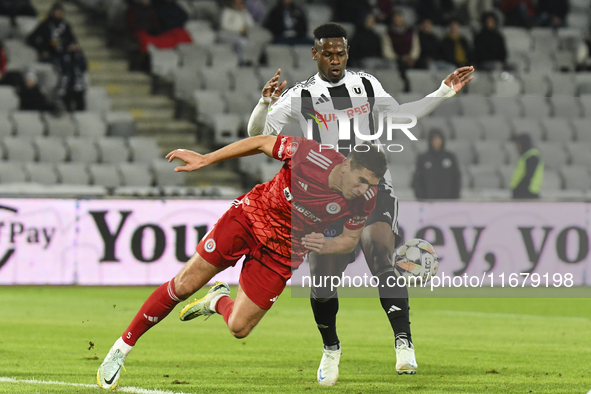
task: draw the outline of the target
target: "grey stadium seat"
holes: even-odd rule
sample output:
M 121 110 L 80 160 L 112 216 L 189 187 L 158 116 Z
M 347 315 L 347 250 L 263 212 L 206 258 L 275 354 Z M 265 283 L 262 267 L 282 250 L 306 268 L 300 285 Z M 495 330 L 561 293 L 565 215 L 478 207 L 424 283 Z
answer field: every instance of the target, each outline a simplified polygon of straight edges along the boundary
M 489 96 L 493 91 L 493 81 L 490 73 L 481 71 L 475 74 L 473 79 L 467 87 L 470 95 L 474 94 L 476 95 Z
M 126 186 L 141 187 L 145 187 L 152 186 L 153 180 L 152 172 L 148 163 L 120 163 L 118 166 L 122 179 L 123 185 Z
M 211 60 L 211 66 L 223 70 L 228 70 L 233 69 L 239 67 L 239 59 L 237 55 L 231 45 L 227 44 L 219 44 L 210 48 Z
M 131 137 L 128 139 L 128 143 L 131 150 L 132 160 L 135 163 L 151 163 L 152 160 L 160 158 L 161 154 L 156 139 L 152 137 Z
M 504 27 L 501 31 L 505 38 L 506 44 L 507 49 L 509 53 L 525 53 L 531 50 L 533 44 L 531 35 L 525 28 L 515 27 Z
M 95 140 L 90 138 L 74 137 L 67 137 L 66 142 L 70 155 L 70 161 L 77 163 L 94 163 L 98 162 L 99 158 L 99 152 L 96 146 Z
M 261 87 L 260 91 L 264 85 L 267 81 L 273 77 L 277 71 L 277 68 L 269 67 L 260 67 L 256 70 L 259 76 L 259 83 Z M 285 90 L 286 90 L 293 86 L 297 81 L 293 76 L 289 70 L 282 70 L 281 75 L 281 80 L 285 80 L 287 82 Z M 305 76 L 304 80 L 308 78 L 310 76 Z
M 571 96 L 554 96 L 549 98 L 551 105 L 553 109 L 553 116 L 558 117 L 580 117 L 582 112 L 579 104 L 579 100 L 575 97 Z
M 443 117 L 427 117 L 427 118 L 418 119 L 417 126 L 421 127 L 423 134 L 421 137 L 426 139 L 431 129 L 436 128 L 441 130 L 448 141 L 452 136 L 452 129 L 449 123 L 447 118 Z M 420 137 L 413 132 L 418 138 Z M 413 131 L 413 129 L 410 130 Z
M 177 51 L 173 49 L 162 49 L 150 48 L 149 51 L 150 56 L 151 74 L 166 79 L 171 79 L 173 75 L 179 67 L 179 55 Z
M 32 48 L 28 46 L 22 41 L 19 39 L 9 39 L 4 42 L 4 46 L 6 50 L 6 54 L 8 59 L 7 69 L 23 69 L 27 67 L 31 64 L 36 62 L 38 57 L 36 51 Z
M 122 182 L 120 174 L 116 165 L 114 164 L 90 164 L 88 168 L 93 184 L 106 187 L 115 187 L 122 186 Z
M 249 93 L 256 92 L 260 94 L 264 85 L 261 84 L 258 76 L 253 68 L 239 68 L 231 71 L 233 82 L 234 90 L 238 92 Z M 286 86 L 285 90 L 290 88 Z M 269 80 L 271 77 L 269 75 Z
M 393 164 L 388 167 L 392 175 L 392 183 L 394 190 L 411 188 L 412 181 L 414 172 L 414 165 L 407 165 Z
M 521 74 L 520 77 L 523 82 L 523 94 L 530 96 L 539 96 L 546 97 L 550 92 L 550 84 L 548 78 L 545 74 L 532 72 L 532 73 Z
M 6 112 L 0 111 L 0 137 L 9 136 L 13 134 L 14 130 L 14 126 L 8 112 Z
M 563 182 L 562 178 L 557 170 L 549 169 L 545 169 L 544 174 L 544 178 L 542 182 L 541 189 L 541 194 L 544 194 L 544 192 L 562 190 Z
M 135 121 L 133 117 L 130 112 L 124 111 L 108 111 L 105 116 L 105 120 L 108 126 L 108 131 L 109 135 L 114 136 L 132 136 L 135 132 Z
M 225 104 L 220 91 L 216 90 L 202 90 L 200 91 L 195 91 L 193 95 L 197 109 L 196 114 L 197 118 L 196 120 L 201 123 L 212 124 L 213 120 L 213 115 L 226 112 Z
M 591 95 L 582 95 L 579 99 L 580 104 L 583 110 L 583 116 L 587 118 L 591 118 Z
M 558 170 L 562 167 L 567 165 L 568 160 L 568 156 L 566 152 L 562 143 L 552 142 L 538 142 L 533 145 L 540 151 L 541 157 L 543 161 L 546 168 L 550 168 Z
M 494 96 L 499 97 L 515 97 L 521 95 L 522 88 L 521 81 L 512 74 L 506 72 L 502 72 L 504 73 L 493 75 L 494 92 Z
M 510 139 L 512 136 L 512 129 L 507 119 L 508 117 L 498 113 L 494 116 L 484 116 L 477 118 L 480 124 L 484 133 L 484 139 L 487 140 L 505 141 Z
M 470 176 L 472 189 L 480 190 L 485 189 L 500 189 L 501 187 L 500 177 L 497 170 L 493 167 L 488 165 L 478 166 L 480 165 L 473 165 L 468 167 L 468 172 Z
M 469 165 L 474 163 L 474 152 L 470 141 L 462 140 L 447 140 L 445 143 L 445 148 L 456 155 L 456 157 L 460 166 L 464 166 Z
M 228 109 L 230 113 L 242 114 L 243 113 L 250 113 L 256 105 L 258 100 L 259 95 L 254 95 L 250 93 L 235 92 L 229 91 L 224 92 L 224 97 L 228 105 Z
M 32 182 L 47 185 L 52 185 L 58 183 L 58 176 L 54 166 L 50 164 L 46 163 L 33 163 L 29 162 L 24 164 L 25 171 L 27 172 L 29 181 Z
M 90 185 L 90 178 L 86 166 L 79 163 L 59 163 L 55 166 L 58 173 L 61 184 L 76 185 Z
M 459 116 L 462 114 L 462 109 L 458 100 L 454 98 L 453 99 L 449 99 L 435 109 L 431 114 L 435 116 L 452 117 Z
M 30 16 L 17 16 L 15 19 L 17 30 L 18 36 L 25 38 L 35 29 L 39 22 L 38 17 Z
M 111 109 L 111 101 L 107 92 L 106 88 L 102 87 L 92 86 L 87 89 L 86 96 L 87 111 L 103 113 Z
M 591 142 L 570 142 L 565 145 L 570 156 L 572 165 L 576 165 L 585 166 L 591 168 Z
M 267 61 L 267 66 L 277 68 L 287 69 L 290 70 L 295 67 L 293 59 L 294 57 L 290 46 L 286 45 L 277 45 L 271 44 L 266 47 L 265 50 Z
M 489 99 L 492 109 L 492 114 L 495 115 L 505 117 L 518 117 L 523 115 L 523 108 L 520 101 L 515 97 L 492 97 Z
M 8 162 L 0 162 L 0 183 L 4 184 L 9 183 L 22 183 L 27 181 L 27 175 L 23 168 L 22 163 Z
M 541 120 L 541 124 L 545 131 L 546 136 L 546 140 L 550 141 L 559 142 L 565 142 L 574 140 L 574 133 L 568 118 L 545 118 Z
M 481 96 L 473 94 L 467 95 L 452 98 L 454 100 L 458 100 L 464 116 L 476 117 L 490 115 L 491 113 L 491 107 L 487 97 Z
M 591 179 L 588 167 L 580 166 L 564 166 L 560 171 L 564 180 L 565 189 L 576 190 L 581 190 L 585 191 L 591 189 Z
M 34 143 L 36 147 L 38 155 L 38 161 L 46 163 L 54 163 L 65 162 L 68 156 L 68 150 L 63 139 L 58 137 L 38 137 L 34 139 Z
M 549 76 L 549 80 L 551 84 L 551 94 L 554 96 L 574 96 L 576 93 L 576 83 L 574 75 L 571 73 L 554 73 Z
M 504 150 L 501 145 L 501 141 L 477 141 L 473 144 L 478 164 L 481 165 L 489 165 L 495 167 L 506 163 L 506 155 Z
M 576 139 L 579 141 L 584 141 L 591 142 L 591 118 L 588 117 L 584 119 L 573 119 L 571 122 L 576 134 Z
M 84 137 L 89 137 L 93 138 L 105 136 L 107 133 L 107 126 L 101 116 L 99 112 L 93 112 L 85 111 L 83 112 L 75 112 L 73 115 L 76 126 L 77 131 L 77 135 Z
M 471 141 L 476 141 L 482 139 L 482 129 L 476 118 L 470 117 L 456 117 L 449 120 L 450 121 L 455 138 L 456 139 L 463 139 Z
M 220 90 L 224 92 L 229 91 L 232 86 L 232 80 L 227 69 L 223 69 L 213 66 L 215 67 L 210 67 L 201 69 L 200 71 L 205 89 L 214 90 Z
M 239 133 L 241 126 L 241 116 L 237 114 L 218 114 L 213 117 L 214 139 L 214 144 L 219 145 L 227 145 L 240 139 Z
M 189 33 L 191 37 L 194 44 L 204 46 L 211 45 L 215 42 L 216 34 L 214 30 L 213 30 L 209 21 L 197 20 L 190 20 L 186 23 L 185 28 Z
M 428 71 L 424 70 L 408 70 L 407 75 L 410 85 L 410 90 L 415 93 L 423 94 L 424 95 L 429 94 L 435 90 L 438 86 L 433 76 L 433 74 Z
M 385 91 L 392 95 L 394 97 L 398 97 L 398 94 L 404 90 L 404 83 L 400 77 L 398 72 L 391 70 L 376 70 L 373 74 L 379 81 L 382 85 Z
M 176 99 L 188 102 L 192 100 L 194 91 L 202 88 L 203 84 L 201 75 L 197 71 L 190 67 L 182 67 L 173 75 L 174 95 Z
M 12 118 L 14 123 L 16 127 L 16 134 L 19 136 L 33 137 L 42 136 L 45 131 L 45 126 L 41 119 L 39 112 L 35 111 L 17 111 L 12 113 Z
M 538 118 L 550 116 L 550 107 L 548 101 L 546 97 L 530 96 L 522 96 L 520 99 L 522 104 L 524 117 L 534 117 Z
M 194 72 L 199 69 L 207 66 L 210 62 L 210 54 L 208 49 L 203 47 L 191 44 L 181 44 L 176 48 L 180 54 L 180 59 L 181 63 L 184 68 L 192 69 Z
M 512 165 L 502 165 L 497 167 L 497 170 L 501 180 L 502 187 L 505 189 L 509 189 L 510 187 L 513 172 L 516 166 Z
M 12 32 L 12 28 L 10 18 L 6 16 L 0 16 L 0 41 L 2 41 L 6 39 L 10 36 Z
M 18 96 L 15 88 L 11 86 L 0 86 L 0 111 L 4 112 L 9 111 L 17 110 L 19 107 L 20 100 Z
M 418 149 L 416 143 L 405 143 L 403 145 L 404 149 L 399 152 L 385 152 L 387 160 L 389 164 L 398 165 L 414 166 L 416 163 L 418 152 L 414 149 Z
M 156 183 L 159 186 L 183 186 L 185 182 L 186 172 L 173 172 L 176 164 L 170 163 L 165 159 L 158 159 L 151 162 L 151 167 L 153 171 Z
M 296 45 L 292 47 L 292 48 L 297 67 L 302 68 L 300 67 L 304 67 L 309 63 L 314 63 L 312 56 L 311 47 L 310 45 Z
M 72 119 L 69 114 L 64 114 L 58 117 L 53 116 L 46 113 L 44 116 L 44 120 L 46 124 L 49 136 L 60 137 L 67 137 L 76 135 L 76 125 Z
M 120 163 L 129 161 L 130 155 L 129 150 L 127 146 L 126 139 L 122 137 L 104 137 L 102 138 L 96 139 L 96 144 L 99 149 L 102 164 L 103 163 Z
M 36 152 L 35 147 L 32 142 L 29 138 L 15 137 L 7 137 L 2 140 L 5 149 L 6 159 L 7 161 L 20 162 L 30 162 L 35 161 L 36 157 Z
M 543 139 L 543 129 L 539 123 L 539 119 L 535 118 L 512 118 L 513 131 L 515 135 L 523 133 L 529 133 L 534 143 Z
M 514 166 L 517 162 L 520 156 L 517 150 L 516 143 L 513 141 L 502 142 L 502 146 L 506 154 L 507 159 L 509 164 Z

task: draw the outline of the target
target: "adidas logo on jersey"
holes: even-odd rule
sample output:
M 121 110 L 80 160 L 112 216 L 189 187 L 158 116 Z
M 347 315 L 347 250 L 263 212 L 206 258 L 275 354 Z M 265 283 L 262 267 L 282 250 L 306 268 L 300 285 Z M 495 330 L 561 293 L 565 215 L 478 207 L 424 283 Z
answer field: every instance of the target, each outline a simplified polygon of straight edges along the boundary
M 308 187 L 308 185 L 307 184 L 302 182 L 303 181 L 298 181 L 298 182 L 302 188 L 306 191 L 307 191 Z
M 325 94 L 321 94 L 321 95 L 318 101 L 315 103 L 316 105 L 330 101 L 330 97 L 329 99 Z

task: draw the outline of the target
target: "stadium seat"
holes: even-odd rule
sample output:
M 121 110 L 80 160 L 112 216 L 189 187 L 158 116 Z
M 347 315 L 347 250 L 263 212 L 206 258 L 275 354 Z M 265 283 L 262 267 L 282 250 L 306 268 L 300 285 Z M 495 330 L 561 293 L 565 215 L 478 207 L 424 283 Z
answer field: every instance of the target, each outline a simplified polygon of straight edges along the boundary
M 210 64 L 210 55 L 209 50 L 205 47 L 198 46 L 193 44 L 180 44 L 177 48 L 180 55 L 180 61 L 183 68 L 189 69 L 193 71 L 198 70 L 207 66 Z
M 534 27 L 529 31 L 532 37 L 535 50 L 544 50 L 549 53 L 551 53 L 558 49 L 558 39 L 556 35 L 554 30 L 546 27 Z
M 400 77 L 398 72 L 390 70 L 376 70 L 373 74 L 381 83 L 385 91 L 389 93 L 394 97 L 398 97 L 398 94 L 404 90 L 404 83 Z
M 419 147 L 414 143 L 407 143 L 403 145 L 404 149 L 399 152 L 385 152 L 388 163 L 396 165 L 414 166 L 417 159 L 418 153 L 415 149 Z
M 265 160 L 260 163 L 259 168 L 259 174 L 261 182 L 267 182 L 273 178 L 279 171 L 281 167 L 281 162 L 274 160 Z
M 575 96 L 576 92 L 576 82 L 573 73 L 557 73 L 555 72 L 549 76 L 549 80 L 551 85 L 551 94 L 554 96 Z
M 559 170 L 562 166 L 566 166 L 568 162 L 568 155 L 564 148 L 563 144 L 558 142 L 544 142 L 538 142 L 533 144 L 540 152 L 541 158 L 544 163 L 545 168 L 549 168 Z
M 271 32 L 265 28 L 261 26 L 255 24 L 249 31 L 249 40 L 260 47 L 264 47 L 269 44 L 273 41 L 273 36 Z
M 516 145 L 514 141 L 505 141 L 507 142 L 502 142 L 502 147 L 506 154 L 507 160 L 507 162 L 511 165 L 515 165 L 517 162 L 520 156 L 517 150 L 517 149 Z
M 226 101 L 230 113 L 239 114 L 247 113 L 251 113 L 257 103 L 260 94 L 245 93 L 234 91 L 227 91 L 222 95 Z
M 571 117 L 576 118 L 581 116 L 582 111 L 577 98 L 573 96 L 553 96 L 549 98 L 551 105 L 553 109 L 553 116 L 558 117 Z
M 174 74 L 179 67 L 180 57 L 177 51 L 173 49 L 160 49 L 150 46 L 149 49 L 151 74 L 167 80 L 171 80 Z
M 504 27 L 501 31 L 505 38 L 506 46 L 509 53 L 517 52 L 518 53 L 524 53 L 530 51 L 532 47 L 532 38 L 530 34 L 527 29 L 519 27 Z
M 89 138 L 75 137 L 67 137 L 65 141 L 69 151 L 69 157 L 71 162 L 80 163 L 94 163 L 98 162 L 99 158 L 99 152 L 94 139 Z
M 394 94 L 393 96 L 399 104 L 402 104 L 416 101 L 420 100 L 425 97 L 424 95 L 416 93 L 406 93 L 402 92 L 400 93 Z
M 229 114 L 220 114 L 214 115 L 213 120 L 214 140 L 214 144 L 218 146 L 226 145 L 239 140 L 240 138 L 239 133 L 242 122 L 240 115 L 231 113 Z
M 205 23 L 210 23 L 206 21 L 191 20 L 186 23 L 185 28 L 191 37 L 193 42 L 193 44 L 203 46 L 213 45 L 216 40 L 216 33 L 210 26 L 206 27 Z
M 218 44 L 209 48 L 211 55 L 211 62 L 212 66 L 220 70 L 228 70 L 237 68 L 239 65 L 239 59 L 234 50 L 229 44 Z
M 513 130 L 513 134 L 516 135 L 523 133 L 529 133 L 534 143 L 543 139 L 543 129 L 540 124 L 538 118 L 515 118 L 511 120 L 512 122 Z
M 494 115 L 501 116 L 507 118 L 518 117 L 523 115 L 523 109 L 520 101 L 515 97 L 490 97 L 489 99 L 492 109 L 492 114 Z
M 151 165 L 154 175 L 157 186 L 183 186 L 185 181 L 186 172 L 181 172 L 175 173 L 173 170 L 175 165 L 170 163 L 165 159 L 159 159 L 152 161 Z
M 129 150 L 127 146 L 126 139 L 122 137 L 104 137 L 96 139 L 96 144 L 99 150 L 101 159 L 101 163 L 120 163 L 129 161 L 130 154 Z
M 259 176 L 259 165 L 261 161 L 261 157 L 258 155 L 252 155 L 250 156 L 240 157 L 236 160 L 238 160 L 238 172 L 252 176 Z
M 476 141 L 482 139 L 482 129 L 476 117 L 455 117 L 450 119 L 450 121 L 454 135 L 454 139 L 461 139 L 471 141 Z
M 107 187 L 115 187 L 122 186 L 121 176 L 116 165 L 111 163 L 107 164 L 90 164 L 88 168 L 92 180 L 92 184 Z
M 111 136 L 130 136 L 135 134 L 135 121 L 133 117 L 130 112 L 124 111 L 108 111 L 105 115 L 105 120 L 107 124 L 108 130 L 108 134 Z
M 414 173 L 414 165 L 405 165 L 393 164 L 388 167 L 392 175 L 392 184 L 396 192 L 400 189 L 408 189 L 412 187 L 412 181 Z
M 591 121 L 588 117 L 584 119 L 575 119 L 571 120 L 571 124 L 575 132 L 577 141 L 582 141 L 591 142 Z
M 295 63 L 293 60 L 294 57 L 291 50 L 291 47 L 287 45 L 281 45 L 271 44 L 273 45 L 268 45 L 265 49 L 267 64 L 268 67 L 285 69 L 288 70 L 295 68 Z
M 151 163 L 152 160 L 160 158 L 162 156 L 159 149 L 156 139 L 152 137 L 143 137 L 139 136 L 137 137 L 131 137 L 128 139 L 128 143 L 131 150 L 132 161 L 135 163 Z
M 216 67 L 208 67 L 200 70 L 201 76 L 202 76 L 203 86 L 204 89 L 215 90 L 220 90 L 224 92 L 230 91 L 232 87 L 232 80 L 228 71 L 224 69 L 220 69 Z
M 77 112 L 73 113 L 74 122 L 76 126 L 77 134 L 82 137 L 86 137 L 95 138 L 105 136 L 107 133 L 107 126 L 99 113 L 97 112 L 83 111 L 85 112 Z
M 16 28 L 16 32 L 18 36 L 24 39 L 34 30 L 39 23 L 38 18 L 33 16 L 18 16 L 15 18 Z
M 461 116 L 462 112 L 462 108 L 458 100 L 454 98 L 447 100 L 442 104 L 435 109 L 432 113 L 433 116 L 452 117 Z
M 546 97 L 532 96 L 521 96 L 520 99 L 523 109 L 523 116 L 526 117 L 539 118 L 546 117 L 550 116 L 550 107 Z
M 479 123 L 483 131 L 485 141 L 486 140 L 505 141 L 510 139 L 513 135 L 511 126 L 506 118 L 511 117 L 502 113 L 498 113 L 494 116 L 482 116 L 478 118 Z
M 510 186 L 513 172 L 515 168 L 515 166 L 511 164 L 507 164 L 509 165 L 502 165 L 497 167 L 497 170 L 499 175 L 501 179 L 501 187 L 505 189 L 510 189 Z
M 467 168 L 471 181 L 470 183 L 472 189 L 501 189 L 501 180 L 496 168 L 489 165 L 472 165 Z
M 118 166 L 122 180 L 124 186 L 141 187 L 148 187 L 152 186 L 153 182 L 153 176 L 150 168 L 147 163 L 122 163 L 118 164 Z
M 583 112 L 583 117 L 587 118 L 591 118 L 591 94 L 589 95 L 583 95 L 579 98 L 579 102 Z
M 575 79 L 577 94 L 583 96 L 581 95 L 591 94 L 591 72 L 577 72 L 575 75 Z
M 37 151 L 38 155 L 38 161 L 44 163 L 55 163 L 66 162 L 68 155 L 68 150 L 65 144 L 63 139 L 58 137 L 36 137 L 33 141 Z
M 43 118 L 47 127 L 48 133 L 49 136 L 58 137 L 67 137 L 76 135 L 76 125 L 72 119 L 69 114 L 64 114 L 58 117 L 51 115 L 47 113 L 44 113 Z
M 43 93 L 50 97 L 53 95 L 55 90 L 58 85 L 59 81 L 59 74 L 55 66 L 51 64 L 47 63 L 36 62 L 29 65 L 28 68 L 32 68 L 36 71 L 38 78 L 38 83 L 39 87 Z
M 16 135 L 23 137 L 31 137 L 42 136 L 45 131 L 45 126 L 41 120 L 40 113 L 36 111 L 16 111 L 12 113 L 12 118 L 14 123 L 16 127 Z
M 571 50 L 559 50 L 554 53 L 555 70 L 560 72 L 564 72 L 566 71 L 571 72 L 575 71 L 576 67 L 576 53 Z
M 197 90 L 202 89 L 203 84 L 201 75 L 191 67 L 182 67 L 173 75 L 173 79 L 174 99 L 190 102 L 192 100 L 194 91 Z
M 86 166 L 82 165 L 79 163 L 56 163 L 56 168 L 61 184 L 74 185 L 90 185 L 90 177 L 88 172 Z
M 591 142 L 567 142 L 566 147 L 567 151 L 570 157 L 570 161 L 572 165 L 586 166 L 591 168 Z
M 15 183 L 23 183 L 27 181 L 27 175 L 23 167 L 22 163 L 12 162 L 0 162 L 0 184 Z
M 438 85 L 434 78 L 432 73 L 426 70 L 409 69 L 411 70 L 407 70 L 406 76 L 410 84 L 410 91 L 414 93 L 425 95 L 432 93 L 436 89 Z
M 4 45 L 8 62 L 6 66 L 7 69 L 24 69 L 38 60 L 37 52 L 32 48 L 28 46 L 22 41 L 19 39 L 9 39 L 4 41 Z
M 543 195 L 547 192 L 551 191 L 555 191 L 563 189 L 563 182 L 562 178 L 557 170 L 549 169 L 545 169 L 541 189 L 541 194 Z
M 504 150 L 501 145 L 501 141 L 475 141 L 473 144 L 477 160 L 477 164 L 482 165 L 489 165 L 495 167 L 502 165 L 506 163 L 506 154 Z
M 240 68 L 230 71 L 232 76 L 234 91 L 249 94 L 254 92 L 260 95 L 264 84 L 260 84 L 259 77 L 253 68 L 248 68 Z M 290 87 L 286 86 L 284 90 L 286 90 Z M 269 80 L 271 77 L 269 75 Z
M 107 92 L 106 88 L 102 87 L 95 86 L 91 86 L 87 89 L 86 96 L 86 102 L 87 106 L 86 110 L 89 111 L 103 113 L 111 109 L 111 100 Z
M 585 191 L 591 189 L 591 179 L 588 167 L 582 166 L 565 166 L 559 170 L 564 180 L 565 189 L 574 190 L 581 190 Z
M 47 185 L 53 185 L 58 183 L 58 176 L 54 166 L 52 164 L 44 163 L 35 163 L 29 162 L 24 164 L 24 168 L 27 174 L 28 174 L 27 179 L 31 182 Z
M 309 63 L 315 64 L 312 57 L 311 46 L 309 45 L 296 45 L 292 47 L 292 51 L 294 58 L 296 67 L 301 68 L 306 67 Z
M 429 134 L 430 130 L 435 128 L 441 130 L 447 140 L 452 139 L 452 129 L 449 123 L 447 118 L 443 117 L 437 117 L 436 116 L 423 118 L 418 120 L 417 124 L 422 130 L 421 138 L 426 140 Z M 416 133 L 412 130 L 416 137 L 419 137 L 418 133 Z
M 308 23 L 308 29 L 309 27 L 308 35 L 313 37 L 313 31 L 315 27 L 320 25 L 331 21 L 333 12 L 330 6 L 326 4 L 311 3 L 307 5 Z
M 574 140 L 574 132 L 568 119 L 569 118 L 541 118 L 541 124 L 545 131 L 546 140 L 550 141 L 559 142 L 566 142 Z
M 538 96 L 545 97 L 549 95 L 550 91 L 550 84 L 546 75 L 546 74 L 534 72 L 528 73 L 522 73 L 520 76 L 523 86 L 523 94 L 527 96 Z
M 0 137 L 8 136 L 13 135 L 14 130 L 14 126 L 11 120 L 8 112 L 0 111 Z
M 20 162 L 30 162 L 35 161 L 37 156 L 36 152 L 35 147 L 32 142 L 29 138 L 17 137 L 6 137 L 1 141 L 4 146 L 5 156 L 7 161 Z
M 10 36 L 12 32 L 12 28 L 10 18 L 6 16 L 0 16 L 0 41 L 4 41 L 6 39 Z
M 4 112 L 16 110 L 19 108 L 20 100 L 15 88 L 11 86 L 0 86 L 0 111 Z
M 445 149 L 455 154 L 456 157 L 460 166 L 466 166 L 474 163 L 475 159 L 474 157 L 474 153 L 471 142 L 466 140 L 447 140 L 445 143 Z
M 457 100 L 459 103 L 462 110 L 463 116 L 469 116 L 474 117 L 485 116 L 490 115 L 491 111 L 491 107 L 488 98 L 478 95 L 472 94 L 456 97 L 451 100 Z
M 556 69 L 555 58 L 552 52 L 549 52 L 546 48 L 542 48 L 536 47 L 531 52 L 525 53 L 527 57 L 529 65 L 529 71 L 533 73 L 551 73 Z
M 260 67 L 256 70 L 259 76 L 259 80 L 260 90 L 262 90 L 262 88 L 267 81 L 273 77 L 277 71 L 277 68 L 269 67 Z M 281 76 L 281 80 L 285 80 L 287 82 L 286 89 L 288 89 L 294 85 L 297 82 L 293 76 L 289 71 L 282 69 Z
M 502 72 L 499 74 L 494 74 L 492 78 L 494 86 L 493 95 L 497 97 L 515 97 L 520 95 L 522 90 L 521 81 L 512 74 L 507 72 Z
M 489 96 L 493 91 L 493 84 L 491 74 L 488 72 L 479 72 L 474 75 L 474 78 L 467 87 L 469 95 L 474 95 Z
M 196 122 L 211 125 L 213 124 L 213 116 L 217 114 L 226 112 L 226 106 L 220 90 L 198 90 L 193 93 L 194 100 L 196 105 Z

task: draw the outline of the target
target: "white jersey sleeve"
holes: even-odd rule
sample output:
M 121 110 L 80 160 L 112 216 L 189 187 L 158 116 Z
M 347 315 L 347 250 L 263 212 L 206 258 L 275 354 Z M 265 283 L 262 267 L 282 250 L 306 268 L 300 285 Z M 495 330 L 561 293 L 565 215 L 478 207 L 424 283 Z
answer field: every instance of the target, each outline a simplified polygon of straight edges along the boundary
M 266 123 L 263 133 L 265 135 L 276 135 L 282 133 L 287 126 L 296 122 L 302 126 L 305 126 L 305 120 L 299 109 L 293 106 L 302 100 L 300 96 L 302 88 L 296 86 L 291 88 L 282 94 L 282 95 L 274 104 L 269 107 L 266 119 Z

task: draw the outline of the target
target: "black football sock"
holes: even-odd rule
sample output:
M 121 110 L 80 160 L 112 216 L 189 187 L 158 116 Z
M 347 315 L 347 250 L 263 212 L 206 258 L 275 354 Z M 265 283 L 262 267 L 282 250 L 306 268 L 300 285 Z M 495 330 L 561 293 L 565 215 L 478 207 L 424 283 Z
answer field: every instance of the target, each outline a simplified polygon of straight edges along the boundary
M 339 307 L 338 298 L 318 299 L 311 297 L 311 304 L 317 326 L 321 334 L 324 346 L 332 350 L 338 350 L 330 347 L 336 346 L 340 343 L 336 331 L 336 317 Z
M 396 339 L 396 345 L 399 345 L 399 341 L 408 340 L 408 346 L 412 348 L 412 342 L 410 326 L 408 290 L 405 286 L 404 288 L 388 286 L 388 282 L 391 285 L 395 283 L 395 277 L 393 271 L 388 271 L 379 275 L 380 283 L 379 291 L 381 304 L 389 320 Z M 389 282 L 387 277 L 390 277 Z

